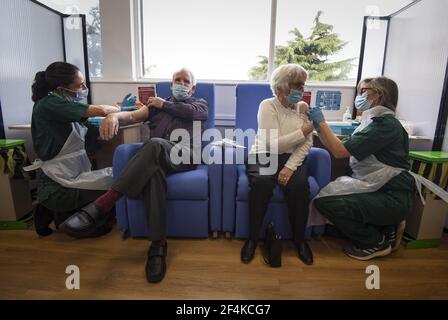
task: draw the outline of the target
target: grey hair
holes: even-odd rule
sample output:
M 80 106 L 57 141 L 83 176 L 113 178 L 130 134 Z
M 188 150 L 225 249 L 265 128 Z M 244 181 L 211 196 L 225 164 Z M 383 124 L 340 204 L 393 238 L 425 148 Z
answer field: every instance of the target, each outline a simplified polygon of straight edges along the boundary
M 189 74 L 192 82 L 192 85 L 196 85 L 196 79 L 192 71 L 186 68 L 182 68 L 173 73 L 173 81 L 174 79 L 174 75 L 180 72 L 185 72 Z
M 305 83 L 308 76 L 307 72 L 301 65 L 297 64 L 285 64 L 278 67 L 273 71 L 270 82 L 271 86 L 272 93 L 277 97 L 280 91 L 284 93 L 288 92 L 290 88 L 290 84 L 301 82 Z

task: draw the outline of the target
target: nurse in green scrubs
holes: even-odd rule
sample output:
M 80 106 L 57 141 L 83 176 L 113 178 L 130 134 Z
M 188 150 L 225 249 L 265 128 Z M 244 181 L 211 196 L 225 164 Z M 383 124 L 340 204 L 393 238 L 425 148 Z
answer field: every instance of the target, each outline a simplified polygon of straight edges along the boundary
M 358 260 L 368 260 L 375 257 L 388 255 L 392 251 L 398 249 L 405 224 L 405 219 L 412 210 L 415 192 L 415 180 L 409 173 L 408 154 L 408 135 L 395 115 L 398 98 L 398 88 L 395 82 L 385 77 L 362 80 L 358 86 L 358 94 L 355 101 L 355 107 L 363 113 L 361 124 L 352 135 L 340 141 L 325 122 L 322 112 L 319 108 L 313 108 L 309 114 L 322 142 L 335 158 L 350 158 L 350 166 L 353 172 L 352 177 L 341 177 L 327 185 L 314 200 L 315 209 L 332 223 L 346 236 L 352 240 L 353 244 L 343 249 L 347 255 Z
M 40 168 L 37 198 L 40 204 L 35 215 L 35 224 L 37 233 L 44 236 L 50 234 L 51 230 L 48 226 L 54 218 L 57 226 L 80 208 L 94 200 L 107 189 L 112 180 L 112 174 L 110 168 L 90 172 L 90 163 L 85 150 L 84 139 L 87 129 L 83 123 L 88 117 L 103 116 L 120 111 L 117 107 L 102 105 L 89 105 L 82 102 L 88 95 L 88 89 L 85 84 L 84 76 L 76 66 L 63 62 L 54 62 L 45 71 L 37 72 L 32 88 L 32 100 L 35 102 L 32 115 L 32 138 L 35 152 L 40 160 L 34 169 Z

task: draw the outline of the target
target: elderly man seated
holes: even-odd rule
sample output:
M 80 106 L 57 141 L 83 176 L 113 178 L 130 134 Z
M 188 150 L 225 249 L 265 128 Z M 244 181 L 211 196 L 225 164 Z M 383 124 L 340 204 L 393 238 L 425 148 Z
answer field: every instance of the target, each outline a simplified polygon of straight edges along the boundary
M 166 269 L 165 259 L 167 254 L 166 229 L 166 173 L 191 170 L 196 167 L 191 160 L 194 152 L 193 143 L 193 121 L 200 121 L 202 130 L 208 117 L 208 105 L 205 100 L 192 97 L 195 90 L 195 78 L 192 72 L 186 69 L 182 69 L 174 73 L 172 80 L 172 97 L 165 99 L 157 97 L 149 98 L 147 105 L 136 111 L 116 113 L 105 118 L 100 129 L 100 137 L 106 140 L 112 139 L 117 133 L 119 126 L 128 125 L 149 120 L 151 130 L 149 139 L 129 162 L 108 192 L 64 222 L 61 227 L 67 229 L 73 234 L 83 234 L 91 232 L 106 217 L 115 204 L 123 195 L 133 199 L 143 199 L 145 205 L 147 222 L 150 235 L 149 239 L 152 243 L 149 249 L 146 267 L 146 275 L 149 282 L 160 282 L 164 277 Z M 171 134 L 175 129 L 183 129 L 192 137 L 189 142 L 183 140 L 179 141 L 169 141 Z M 181 159 L 189 158 L 189 163 L 174 161 L 170 156 L 173 148 L 173 154 L 180 155 Z

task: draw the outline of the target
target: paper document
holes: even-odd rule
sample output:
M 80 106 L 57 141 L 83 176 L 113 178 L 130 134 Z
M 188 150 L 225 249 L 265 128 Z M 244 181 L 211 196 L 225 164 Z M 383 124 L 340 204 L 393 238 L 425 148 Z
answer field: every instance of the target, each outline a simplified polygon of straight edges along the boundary
M 223 139 L 218 141 L 212 142 L 212 145 L 228 147 L 245 148 L 247 147 L 238 144 L 234 141 L 229 139 Z

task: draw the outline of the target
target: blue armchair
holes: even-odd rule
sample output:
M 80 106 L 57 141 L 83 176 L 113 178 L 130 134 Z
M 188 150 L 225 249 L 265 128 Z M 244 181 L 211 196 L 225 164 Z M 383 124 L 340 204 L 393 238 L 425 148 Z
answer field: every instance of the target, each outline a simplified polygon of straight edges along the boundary
M 167 236 L 172 237 L 208 237 L 211 231 L 215 238 L 221 229 L 221 219 L 222 169 L 221 165 L 215 164 L 208 165 L 200 164 L 195 170 L 167 175 Z M 143 201 L 130 199 L 125 197 L 117 203 L 117 226 L 123 234 L 129 234 L 133 237 L 148 237 L 148 232 Z M 115 151 L 113 162 L 113 171 L 114 177 L 118 177 L 128 162 L 141 147 L 142 143 L 121 145 Z M 215 110 L 215 84 L 203 83 L 198 83 L 194 96 L 202 98 L 208 102 L 209 110 L 209 117 L 205 128 L 214 128 Z M 158 96 L 165 97 L 171 96 L 170 82 L 159 82 L 156 86 Z M 211 152 L 218 153 L 214 156 L 222 157 L 221 148 L 212 148 Z
M 238 238 L 247 238 L 249 231 L 249 208 L 248 204 L 249 184 L 244 164 L 223 164 L 223 215 L 222 228 L 228 238 L 232 232 Z M 269 84 L 238 84 L 236 91 L 237 98 L 236 117 L 236 128 L 246 130 L 250 128 L 257 129 L 257 114 L 259 106 L 262 100 L 273 97 Z M 309 171 L 310 199 L 319 193 L 321 188 L 329 184 L 331 173 L 331 161 L 329 153 L 325 149 L 312 148 L 305 161 Z M 287 208 L 281 188 L 277 186 L 274 191 L 268 210 L 264 220 L 262 231 L 270 221 L 273 221 L 277 230 L 284 239 L 293 238 L 288 216 Z M 306 233 L 308 239 L 313 234 L 319 235 L 323 233 L 325 226 L 308 226 Z M 225 148 L 225 159 L 235 159 L 235 149 Z M 245 158 L 253 141 L 247 141 Z

